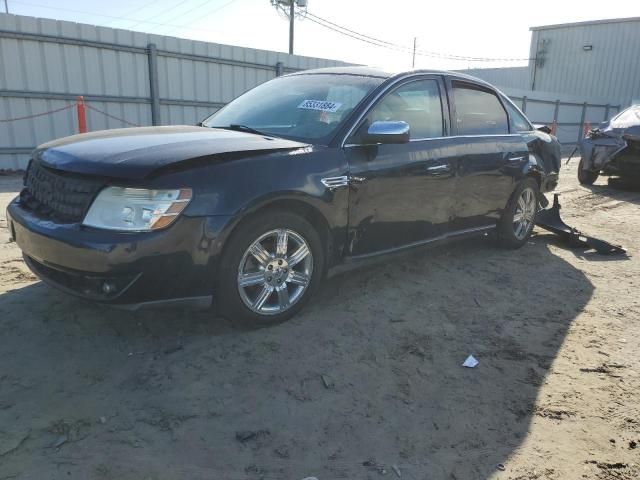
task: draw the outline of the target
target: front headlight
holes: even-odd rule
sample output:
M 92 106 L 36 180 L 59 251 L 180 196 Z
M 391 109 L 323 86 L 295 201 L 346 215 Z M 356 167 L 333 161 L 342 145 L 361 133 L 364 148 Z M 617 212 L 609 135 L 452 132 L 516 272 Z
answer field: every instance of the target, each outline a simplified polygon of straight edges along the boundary
M 100 192 L 92 204 L 84 220 L 83 225 L 97 228 L 122 231 L 147 231 L 161 229 L 171 224 L 184 209 L 192 198 L 192 189 L 158 190 L 115 187 L 107 187 Z

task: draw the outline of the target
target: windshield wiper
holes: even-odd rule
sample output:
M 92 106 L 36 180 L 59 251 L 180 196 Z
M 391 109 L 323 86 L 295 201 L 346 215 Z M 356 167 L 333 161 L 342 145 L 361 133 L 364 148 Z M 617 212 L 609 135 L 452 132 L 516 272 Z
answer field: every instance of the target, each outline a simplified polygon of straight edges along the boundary
M 226 129 L 230 130 L 239 131 L 261 135 L 272 136 L 272 135 L 266 133 L 248 126 L 239 124 L 230 124 L 229 126 L 223 127 L 213 127 L 216 128 Z

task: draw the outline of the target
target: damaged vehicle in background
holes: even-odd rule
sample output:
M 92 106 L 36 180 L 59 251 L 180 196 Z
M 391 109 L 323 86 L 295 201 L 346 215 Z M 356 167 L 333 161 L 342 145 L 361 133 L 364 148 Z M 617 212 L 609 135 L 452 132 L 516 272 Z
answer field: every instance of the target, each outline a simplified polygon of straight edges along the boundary
M 327 274 L 336 272 L 339 266 L 418 246 L 495 231 L 503 247 L 523 247 L 531 234 L 543 193 L 556 188 L 560 163 L 560 146 L 555 136 L 536 130 L 522 112 L 503 94 L 484 81 L 458 73 L 423 71 L 392 74 L 359 66 L 299 72 L 274 79 L 245 93 L 197 126 L 146 127 L 96 132 L 69 137 L 40 146 L 33 154 L 21 194 L 7 207 L 8 227 L 30 268 L 43 280 L 64 291 L 97 302 L 134 308 L 161 303 L 208 305 L 215 299 L 220 312 L 229 318 L 265 324 L 286 320 L 300 310 Z
M 578 169 L 578 179 L 581 184 L 590 185 L 596 181 L 600 174 L 609 175 L 616 175 L 631 180 L 640 180 L 640 105 L 634 105 L 623 111 L 608 121 L 601 124 L 596 128 L 589 131 L 587 135 L 579 144 L 581 158 Z

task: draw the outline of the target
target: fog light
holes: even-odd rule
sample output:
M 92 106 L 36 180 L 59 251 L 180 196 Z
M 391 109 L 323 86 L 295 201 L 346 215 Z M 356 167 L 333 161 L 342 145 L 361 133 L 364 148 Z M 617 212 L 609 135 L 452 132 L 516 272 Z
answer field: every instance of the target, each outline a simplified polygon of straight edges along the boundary
M 116 287 L 112 282 L 104 281 L 102 285 L 102 289 L 103 293 L 108 294 L 115 292 L 116 288 Z

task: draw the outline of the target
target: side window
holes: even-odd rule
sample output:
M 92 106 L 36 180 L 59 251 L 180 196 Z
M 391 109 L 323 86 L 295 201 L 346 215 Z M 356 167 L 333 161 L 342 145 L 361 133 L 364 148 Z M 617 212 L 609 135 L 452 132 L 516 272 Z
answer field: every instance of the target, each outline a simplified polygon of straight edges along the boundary
M 443 136 L 443 117 L 440 90 L 436 80 L 420 80 L 405 84 L 385 95 L 382 100 L 373 107 L 366 117 L 364 122 L 359 131 L 364 133 L 369 126 L 376 121 L 406 121 L 410 126 L 411 140 L 438 137 Z
M 507 114 L 496 95 L 488 91 L 460 82 L 453 82 L 453 96 L 455 105 L 456 115 L 455 121 L 458 131 L 458 135 L 474 135 L 509 134 Z
M 533 130 L 533 129 L 530 123 L 519 110 L 512 105 L 509 101 L 505 101 L 506 108 L 509 116 L 509 120 L 510 128 L 512 133 L 517 132 L 524 132 Z

